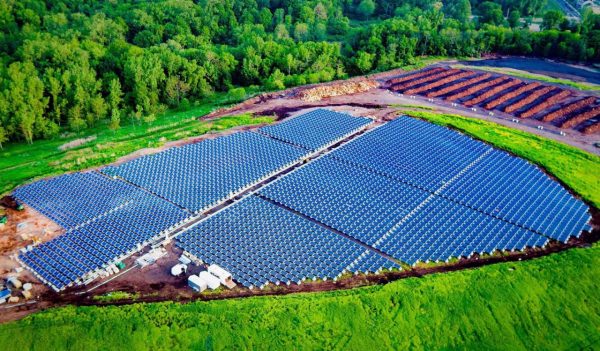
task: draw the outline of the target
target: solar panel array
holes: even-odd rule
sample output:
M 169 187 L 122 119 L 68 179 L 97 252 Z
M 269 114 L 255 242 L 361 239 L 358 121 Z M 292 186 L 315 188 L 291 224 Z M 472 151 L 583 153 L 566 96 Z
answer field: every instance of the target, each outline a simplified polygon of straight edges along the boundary
M 278 124 L 261 128 L 259 131 L 276 139 L 310 150 L 319 150 L 342 140 L 348 136 L 359 131 L 372 123 L 371 119 L 354 117 L 350 115 L 323 109 L 318 109 L 290 119 Z
M 34 270 L 44 282 L 59 290 L 85 278 L 88 274 L 118 262 L 139 250 L 165 231 L 183 222 L 190 214 L 169 203 L 160 199 L 149 197 L 135 201 L 113 211 L 87 224 L 74 229 L 55 239 L 37 246 L 32 250 L 20 255 L 20 259 Z
M 402 117 L 356 139 L 331 153 L 334 157 L 352 164 L 446 197 L 454 201 L 560 241 L 566 241 L 572 236 L 579 236 L 582 230 L 586 229 L 591 217 L 585 204 L 568 193 L 560 184 L 553 180 L 531 163 L 490 147 L 485 144 L 443 127 L 408 117 Z
M 448 129 L 410 118 L 404 117 L 395 120 L 373 130 L 332 152 L 334 157 L 349 163 L 429 191 L 434 191 L 458 174 L 462 170 L 491 150 L 491 147 Z
M 279 206 L 252 195 L 212 216 L 178 237 L 179 246 L 205 262 L 216 263 L 232 273 L 236 280 L 245 286 L 261 287 L 269 283 L 300 283 L 304 280 L 320 278 L 336 279 L 351 265 L 355 266 L 357 271 L 370 272 L 378 271 L 382 268 L 400 268 L 397 264 L 379 255 L 370 252 L 360 245 Z
M 139 189 L 123 182 L 113 180 L 96 172 L 79 173 L 67 174 L 57 177 L 39 181 L 17 188 L 13 195 L 22 202 L 34 208 L 60 225 L 67 229 L 80 225 L 104 213 L 127 203 L 135 196 L 140 193 Z
M 336 229 L 409 264 L 433 261 L 446 261 L 454 257 L 469 257 L 475 254 L 491 253 L 497 250 L 522 250 L 528 247 L 543 247 L 551 238 L 566 241 L 571 236 L 578 236 L 591 218 L 585 205 L 570 194 L 533 165 L 445 128 L 410 118 L 399 118 L 360 137 L 266 186 L 259 192 L 273 201 Z
M 35 183 L 20 188 L 14 193 L 18 198 L 45 214 L 68 229 L 65 234 L 35 247 L 30 251 L 20 254 L 19 258 L 30 267 L 44 282 L 58 290 L 83 280 L 88 275 L 117 262 L 144 246 L 159 235 L 183 222 L 191 213 L 124 182 L 111 179 L 96 172 L 87 172 L 66 175 Z
M 410 264 L 510 250 L 544 246 L 550 238 L 563 241 L 580 234 L 591 218 L 586 206 L 535 166 L 451 130 L 407 117 L 403 117 L 365 133 L 331 152 L 298 168 L 249 196 L 214 214 L 180 235 L 178 245 L 204 261 L 224 266 L 242 285 L 261 287 L 268 283 L 287 283 L 319 278 L 335 279 L 345 272 L 375 272 L 385 268 L 400 268 L 388 256 Z M 162 234 L 179 226 L 196 213 L 209 209 L 264 181 L 367 126 L 371 121 L 323 110 L 317 110 L 278 125 L 261 129 L 261 133 L 244 132 L 171 149 L 96 172 L 75 173 L 37 182 L 18 188 L 13 195 L 68 229 L 66 233 L 19 256 L 44 282 L 59 290 L 83 280 L 125 258 Z
M 446 261 L 453 257 L 470 257 L 474 254 L 491 254 L 497 250 L 508 251 L 523 250 L 529 247 L 542 247 L 548 242 L 548 238 L 530 231 L 484 214 L 436 196 L 432 198 L 411 216 L 404 221 L 388 236 L 384 236 L 377 246 L 382 251 L 407 263 L 414 266 L 418 261 L 427 262 Z
M 415 205 L 426 199 L 430 194 L 420 189 L 396 181 L 382 175 L 359 168 L 328 156 L 324 156 L 288 175 L 260 190 L 261 194 L 275 201 L 349 235 L 367 244 L 371 245 L 413 209 Z
M 230 198 L 234 195 L 292 165 L 308 154 L 306 150 L 280 142 L 253 132 L 242 132 L 198 143 L 172 148 L 156 154 L 139 158 L 115 167 L 105 168 L 104 173 L 118 176 L 194 212 L 202 212 Z
M 504 152 L 495 150 L 471 168 L 463 175 L 440 193 L 443 196 L 477 210 L 548 236 L 559 241 L 566 242 L 571 235 L 579 233 L 585 229 L 590 219 L 590 215 L 586 205 L 572 196 L 558 183 L 524 160 L 511 156 Z

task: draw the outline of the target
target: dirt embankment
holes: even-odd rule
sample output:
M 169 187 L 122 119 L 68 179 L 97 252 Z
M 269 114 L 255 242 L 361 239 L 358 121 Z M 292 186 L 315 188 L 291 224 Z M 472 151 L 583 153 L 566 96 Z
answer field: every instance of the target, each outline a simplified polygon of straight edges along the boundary
M 302 90 L 297 93 L 297 97 L 303 101 L 310 102 L 320 101 L 325 98 L 335 97 L 336 96 L 349 95 L 366 92 L 379 86 L 379 83 L 373 80 L 360 80 L 358 81 L 354 81 L 346 82 L 330 86 L 321 86 Z
M 200 118 L 204 120 L 208 120 L 230 115 L 249 113 L 265 115 L 270 115 L 270 110 L 263 111 L 259 106 L 269 105 L 273 105 L 274 101 L 281 101 L 283 106 L 291 108 L 296 105 L 298 109 L 322 106 L 326 104 L 319 104 L 307 105 L 307 103 L 312 103 L 321 102 L 330 98 L 342 96 L 346 97 L 367 92 L 380 86 L 380 84 L 375 78 L 380 79 L 394 74 L 398 74 L 398 69 L 373 76 L 356 77 L 348 80 L 342 80 L 325 83 L 292 88 L 283 91 L 271 93 L 264 93 L 228 108 L 220 108 L 205 116 Z

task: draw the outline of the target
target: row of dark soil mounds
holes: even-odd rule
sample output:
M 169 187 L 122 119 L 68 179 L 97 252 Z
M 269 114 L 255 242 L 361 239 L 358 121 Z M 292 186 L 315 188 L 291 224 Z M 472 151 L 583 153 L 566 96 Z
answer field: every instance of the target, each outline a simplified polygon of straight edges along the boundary
M 417 95 L 429 98 L 440 98 L 446 101 L 472 108 L 478 107 L 490 111 L 498 111 L 516 117 L 524 119 L 535 119 L 541 122 L 551 124 L 564 129 L 573 129 L 586 134 L 592 134 L 600 131 L 600 103 L 598 98 L 594 96 L 586 96 L 572 90 L 538 82 L 530 82 L 509 76 L 441 67 L 433 67 L 410 73 L 388 80 L 384 85 L 391 91 L 408 95 Z
M 593 68 L 582 66 L 578 66 L 566 63 L 552 61 L 545 59 L 522 57 L 490 57 L 486 59 L 474 61 L 461 61 L 460 64 L 476 67 L 480 66 L 489 67 L 510 68 L 548 76 L 556 78 L 562 78 L 580 82 L 587 82 L 595 84 L 600 84 L 600 72 Z

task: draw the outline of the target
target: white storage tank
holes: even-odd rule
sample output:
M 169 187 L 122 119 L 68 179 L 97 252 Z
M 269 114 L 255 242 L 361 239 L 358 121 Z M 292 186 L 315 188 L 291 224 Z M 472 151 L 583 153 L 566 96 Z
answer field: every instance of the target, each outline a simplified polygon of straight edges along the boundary
M 203 271 L 199 273 L 199 277 L 206 282 L 207 285 L 212 291 L 220 286 L 220 283 L 219 278 L 206 271 Z
M 191 275 L 188 279 L 188 286 L 189 286 L 194 290 L 198 292 L 202 292 L 207 289 L 207 285 L 206 281 L 205 281 L 198 276 L 194 275 Z
M 171 274 L 176 277 L 186 273 L 187 269 L 187 265 L 183 264 L 177 264 L 171 268 Z

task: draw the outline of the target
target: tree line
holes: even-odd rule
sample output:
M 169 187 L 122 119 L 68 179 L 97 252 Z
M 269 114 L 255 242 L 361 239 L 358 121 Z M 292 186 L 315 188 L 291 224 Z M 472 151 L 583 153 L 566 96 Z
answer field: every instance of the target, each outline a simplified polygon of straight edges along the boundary
M 600 16 L 587 12 L 580 24 L 572 24 L 562 19 L 548 21 L 547 29 L 533 33 L 509 17 L 514 12 L 531 15 L 541 13 L 540 0 L 489 2 L 470 1 L 392 0 L 176 0 L 145 2 L 130 0 L 95 1 L 89 0 L 77 1 L 5 0 L 0 5 L 0 144 L 7 141 L 27 141 L 56 137 L 62 130 L 81 131 L 104 123 L 116 130 L 124 123 L 151 123 L 155 115 L 169 108 L 184 107 L 217 91 L 226 91 L 252 85 L 271 90 L 310 83 L 316 83 L 379 70 L 385 70 L 412 63 L 421 55 L 476 56 L 490 52 L 560 58 L 578 61 L 600 61 Z

